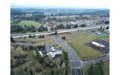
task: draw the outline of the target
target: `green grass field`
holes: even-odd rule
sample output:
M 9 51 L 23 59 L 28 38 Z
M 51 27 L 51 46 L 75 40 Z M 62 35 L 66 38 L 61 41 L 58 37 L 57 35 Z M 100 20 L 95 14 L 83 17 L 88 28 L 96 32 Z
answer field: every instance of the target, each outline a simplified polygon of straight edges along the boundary
M 109 36 L 108 35 L 106 36 L 96 36 L 88 32 L 84 31 L 80 32 L 80 34 L 73 36 L 72 36 L 67 39 L 67 43 L 73 48 L 81 59 L 84 60 L 97 58 L 105 55 L 100 52 L 86 45 L 88 43 L 93 40 L 97 39 L 101 39 L 107 41 L 108 41 Z
M 104 74 L 105 75 L 109 75 L 109 62 L 105 62 L 103 66 Z M 83 69 L 83 71 L 84 75 L 88 75 L 87 72 L 87 71 L 89 67 L 90 66 L 85 66 Z
M 32 25 L 36 27 L 43 25 L 42 24 L 32 21 L 22 21 L 20 22 L 16 25 L 25 26 L 23 25 L 30 26 Z
M 34 38 L 30 38 L 28 37 L 24 39 L 25 38 L 16 38 L 16 40 L 28 41 L 25 43 L 36 44 L 44 44 L 53 43 L 54 41 L 54 40 L 51 36 L 47 35 L 43 35 L 46 37 L 44 38 L 38 38 L 38 36 L 37 36 Z

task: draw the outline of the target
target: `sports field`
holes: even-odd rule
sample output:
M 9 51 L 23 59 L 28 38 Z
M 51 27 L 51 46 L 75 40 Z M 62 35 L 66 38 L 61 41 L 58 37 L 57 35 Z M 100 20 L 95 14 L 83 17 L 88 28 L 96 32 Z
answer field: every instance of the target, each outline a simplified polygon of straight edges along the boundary
M 33 26 L 38 27 L 42 25 L 41 23 L 38 23 L 34 21 L 22 21 L 20 22 L 16 25 L 25 26 L 23 25 L 29 26 Z
M 103 36 L 96 36 L 89 32 L 85 31 L 80 31 L 79 33 L 77 32 L 79 34 L 70 37 L 67 39 L 67 43 L 73 48 L 81 59 L 84 60 L 97 58 L 105 55 L 100 52 L 86 45 L 88 43 L 91 41 L 95 40 L 96 39 L 101 39 L 107 41 L 109 40 L 109 35 Z

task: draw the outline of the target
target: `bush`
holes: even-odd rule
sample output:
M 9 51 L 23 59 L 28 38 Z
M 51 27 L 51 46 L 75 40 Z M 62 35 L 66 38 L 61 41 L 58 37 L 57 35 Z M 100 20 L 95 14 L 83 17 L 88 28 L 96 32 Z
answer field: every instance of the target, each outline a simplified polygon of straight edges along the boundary
M 81 24 L 83 25 L 79 25 L 82 27 L 86 27 L 86 24 Z
M 67 39 L 65 38 L 67 37 L 62 37 L 63 40 Z
M 45 36 L 43 35 L 39 35 L 38 38 L 45 38 Z

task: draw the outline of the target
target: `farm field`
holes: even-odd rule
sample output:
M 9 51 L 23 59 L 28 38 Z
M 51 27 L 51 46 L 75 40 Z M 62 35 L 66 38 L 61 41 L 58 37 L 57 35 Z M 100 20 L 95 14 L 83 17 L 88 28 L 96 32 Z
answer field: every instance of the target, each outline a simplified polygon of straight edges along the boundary
M 30 25 L 37 27 L 42 25 L 42 24 L 32 21 L 22 21 L 20 22 L 16 25 L 24 26 L 24 25 L 28 26 L 32 26 Z
M 86 45 L 88 43 L 96 39 L 101 39 L 106 41 L 110 40 L 108 38 L 110 37 L 108 35 L 104 36 L 96 36 L 89 32 L 85 31 L 79 31 L 79 34 L 77 31 L 77 35 L 72 36 L 70 37 L 66 40 L 69 45 L 75 50 L 79 57 L 83 60 L 85 60 L 97 58 L 105 55 L 100 52 Z
M 104 75 L 109 75 L 109 62 L 104 62 L 103 68 L 104 72 Z M 84 75 L 88 75 L 87 72 L 89 66 L 85 66 L 83 69 L 83 71 Z

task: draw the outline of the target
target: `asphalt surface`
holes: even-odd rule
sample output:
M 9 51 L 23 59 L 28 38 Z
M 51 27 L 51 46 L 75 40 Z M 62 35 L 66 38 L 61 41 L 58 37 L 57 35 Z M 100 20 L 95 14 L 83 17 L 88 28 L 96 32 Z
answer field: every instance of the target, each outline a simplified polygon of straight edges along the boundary
M 102 60 L 104 62 L 108 62 L 109 60 L 109 54 L 108 54 L 104 56 L 99 58 L 88 60 L 83 61 L 83 66 L 89 65 L 97 63 Z
M 65 41 L 60 38 L 58 36 L 55 35 L 53 35 L 53 37 L 56 43 L 60 44 L 64 48 L 64 50 L 68 52 L 68 55 L 70 60 L 70 65 L 71 65 L 71 73 L 72 75 L 82 75 L 81 68 L 82 65 L 81 64 L 82 61 L 79 58 L 73 49 L 66 42 L 64 42 Z M 77 70 L 78 69 L 78 70 Z M 77 71 L 77 72 L 76 72 Z

